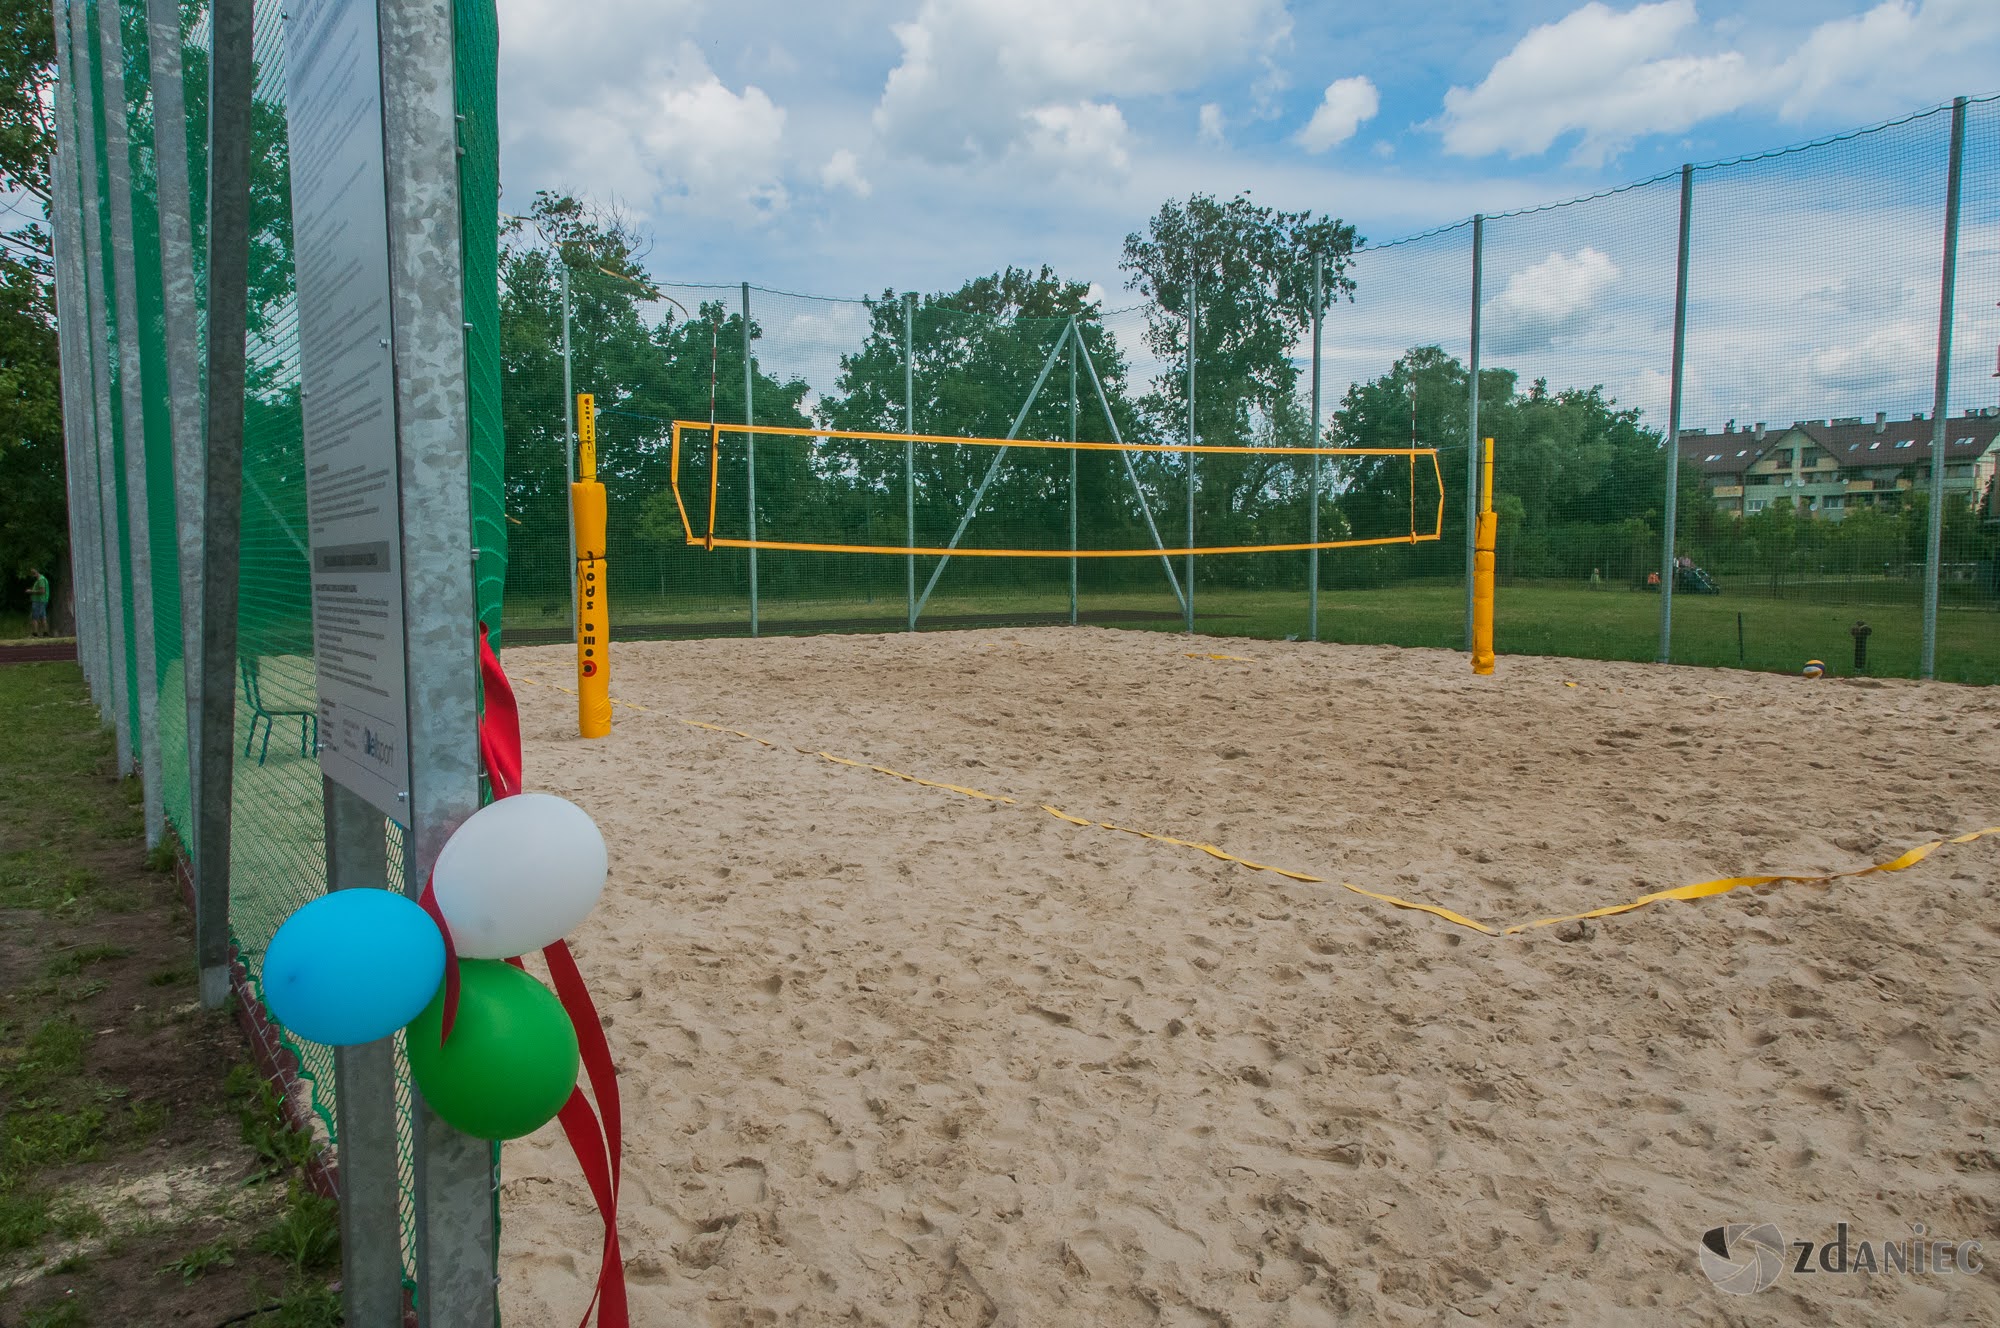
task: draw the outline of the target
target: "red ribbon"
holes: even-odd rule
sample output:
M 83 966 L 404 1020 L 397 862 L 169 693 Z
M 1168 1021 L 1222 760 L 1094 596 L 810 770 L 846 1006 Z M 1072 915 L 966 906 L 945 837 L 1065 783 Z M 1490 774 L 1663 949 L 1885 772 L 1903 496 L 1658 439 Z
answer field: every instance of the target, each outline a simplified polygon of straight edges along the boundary
M 615 1067 L 604 1031 L 583 977 L 565 941 L 559 939 L 542 950 L 557 994 L 577 1033 L 582 1064 L 596 1107 L 578 1085 L 557 1116 L 604 1221 L 605 1237 L 598 1281 L 580 1324 L 587 1325 L 595 1311 L 599 1328 L 631 1328 L 616 1216 L 622 1166 L 622 1114 Z M 487 626 L 480 624 L 480 667 L 485 703 L 479 726 L 480 750 L 495 800 L 521 792 L 523 764 L 518 705 L 510 684 L 490 644 Z M 458 996 L 457 956 L 430 882 L 419 900 L 441 928 L 447 951 L 443 1031 L 448 1037 L 455 1015 Z M 518 957 L 506 961 L 523 968 Z

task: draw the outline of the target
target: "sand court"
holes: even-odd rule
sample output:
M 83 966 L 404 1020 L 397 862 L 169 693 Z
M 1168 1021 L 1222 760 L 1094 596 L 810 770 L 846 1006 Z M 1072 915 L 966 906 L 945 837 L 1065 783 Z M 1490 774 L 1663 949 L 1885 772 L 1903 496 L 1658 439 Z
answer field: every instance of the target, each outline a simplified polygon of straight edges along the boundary
M 612 852 L 605 902 L 572 940 L 606 1017 L 627 1108 L 622 1232 L 637 1324 L 1185 1324 L 2000 1321 L 1995 1273 L 1786 1276 L 1753 1297 L 1723 1295 L 1699 1269 L 1701 1233 L 1725 1222 L 1770 1221 L 1796 1239 L 1907 1237 L 1913 1222 L 1946 1239 L 1981 1240 L 2000 1227 L 2000 1114 L 1994 1110 L 2000 839 L 1948 846 L 1905 872 L 1752 890 L 1498 938 L 1347 892 L 1342 881 L 1502 926 L 1739 872 L 1859 868 L 1941 835 L 1999 824 L 2000 698 L 1969 688 L 1510 657 L 1486 680 L 1449 652 L 1235 641 L 1092 628 L 620 644 L 612 661 L 617 727 L 605 741 L 578 740 L 567 648 L 508 650 L 522 705 L 528 786 L 574 797 L 596 816 Z M 511 1324 L 575 1322 L 598 1244 L 586 1189 L 553 1127 L 503 1151 L 502 1305 Z M 1203 844 L 1326 881 L 1302 882 L 1106 824 Z

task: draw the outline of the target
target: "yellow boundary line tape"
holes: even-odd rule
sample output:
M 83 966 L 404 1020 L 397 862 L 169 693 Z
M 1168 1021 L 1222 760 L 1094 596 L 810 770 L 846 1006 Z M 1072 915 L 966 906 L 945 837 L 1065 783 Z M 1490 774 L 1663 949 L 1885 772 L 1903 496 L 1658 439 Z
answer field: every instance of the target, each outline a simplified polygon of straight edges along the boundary
M 1216 859 L 1256 871 L 1270 873 L 1299 883 L 1332 885 L 1395 908 L 1424 913 L 1490 937 L 1515 935 L 1565 922 L 1588 920 L 1631 912 L 1665 900 L 1691 901 L 1776 883 L 1820 885 L 1869 874 L 1899 872 L 1916 865 L 1945 845 L 1962 845 L 2000 834 L 1997 826 L 1937 839 L 1915 846 L 1887 861 L 1839 872 L 1751 874 L 1721 878 L 1653 892 L 1625 902 L 1569 914 L 1545 917 L 1504 927 L 1492 926 L 1447 908 L 1372 891 L 1359 886 L 1243 858 L 1214 845 L 1072 815 L 1048 804 L 1036 804 L 1040 811 L 1073 826 L 1099 828 L 1155 842 L 1196 850 Z M 928 780 L 884 766 L 852 760 L 811 748 L 793 747 L 793 751 L 843 766 L 871 771 L 908 783 L 999 804 L 1020 806 L 1019 800 L 949 783 Z M 742 738 L 776 750 L 780 745 L 740 730 L 665 714 L 650 707 L 613 699 L 613 705 L 645 713 L 658 713 L 686 726 Z M 518 676 L 516 681 L 533 686 L 549 686 L 574 696 L 574 689 Z

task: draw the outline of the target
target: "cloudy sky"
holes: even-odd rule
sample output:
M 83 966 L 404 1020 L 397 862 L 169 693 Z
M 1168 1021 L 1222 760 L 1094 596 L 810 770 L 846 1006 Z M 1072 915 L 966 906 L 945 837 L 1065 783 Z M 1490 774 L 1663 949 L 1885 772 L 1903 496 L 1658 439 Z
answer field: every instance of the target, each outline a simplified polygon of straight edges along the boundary
M 1166 198 L 1203 190 L 1340 216 L 1374 241 L 1598 190 L 1665 171 L 1805 140 L 2000 87 L 2000 4 L 1992 0 L 1614 0 L 1410 0 L 1398 4 L 1252 0 L 501 0 L 503 208 L 523 211 L 535 188 L 561 188 L 616 204 L 654 238 L 650 265 L 667 282 L 739 282 L 825 295 L 944 289 L 1007 264 L 1053 263 L 1064 275 L 1100 284 L 1111 307 L 1132 302 L 1117 266 L 1120 243 Z M 1690 348 L 1716 364 L 1689 413 L 1790 409 L 1744 364 L 1786 360 L 1801 410 L 1828 393 L 1879 396 L 1885 366 L 1914 364 L 1935 327 L 1943 116 L 1854 150 L 1703 179 L 1694 302 L 1745 301 L 1773 326 L 1837 328 L 1803 347 L 1781 346 L 1737 318 L 1696 320 Z M 1676 186 L 1669 182 L 1573 215 L 1548 214 L 1488 228 L 1488 361 L 1569 351 L 1632 398 L 1658 393 L 1660 303 L 1671 304 Z M 1463 234 L 1384 254 L 1361 273 L 1368 311 L 1338 333 L 1357 374 L 1415 332 L 1464 326 Z M 1975 150 L 1967 212 L 1968 260 L 1975 269 L 1998 251 L 1990 180 L 2000 163 Z M 1749 254 L 1781 218 L 1812 261 L 1805 272 Z M 1968 312 L 1968 335 L 2000 330 Z M 1981 123 L 2000 130 L 2000 107 L 1985 106 Z

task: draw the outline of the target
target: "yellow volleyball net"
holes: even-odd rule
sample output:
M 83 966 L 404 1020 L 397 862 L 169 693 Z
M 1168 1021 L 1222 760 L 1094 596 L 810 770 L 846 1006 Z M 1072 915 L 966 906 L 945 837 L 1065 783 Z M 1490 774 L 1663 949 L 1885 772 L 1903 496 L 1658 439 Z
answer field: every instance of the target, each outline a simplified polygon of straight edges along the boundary
M 1442 537 L 1446 495 L 1437 449 L 1129 443 L 972 437 L 678 421 L 671 422 L 671 488 L 686 544 L 701 548 L 969 558 L 1113 559 L 1302 552 L 1435 542 Z M 844 502 L 782 504 L 786 524 L 774 529 L 736 495 L 817 480 Z M 1183 495 L 1199 469 L 1203 493 L 1218 492 L 1200 525 L 1222 539 L 1187 539 L 1189 505 Z M 1328 511 L 1332 499 L 1366 490 L 1371 503 Z M 1257 509 L 1256 521 L 1231 521 L 1236 507 Z

